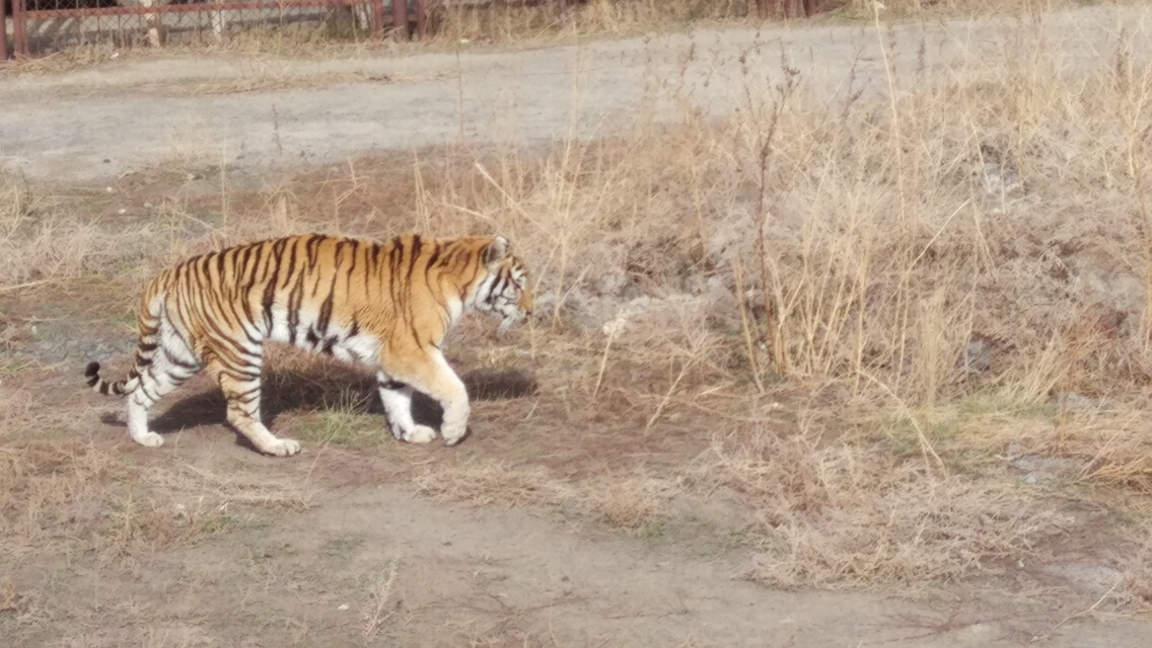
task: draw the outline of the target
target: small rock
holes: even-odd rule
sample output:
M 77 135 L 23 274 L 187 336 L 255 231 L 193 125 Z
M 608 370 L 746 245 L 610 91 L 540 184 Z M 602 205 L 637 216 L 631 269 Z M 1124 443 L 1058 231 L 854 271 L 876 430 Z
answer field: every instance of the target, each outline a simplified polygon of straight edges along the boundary
M 346 611 L 350 608 L 348 604 L 342 604 L 337 607 L 337 610 L 342 611 Z
M 1076 392 L 1068 391 L 1060 394 L 1057 398 L 1057 404 L 1060 408 L 1070 410 L 1082 410 L 1093 409 L 1096 404 L 1094 400 Z
M 1062 478 L 1066 478 L 1076 475 L 1086 466 L 1082 461 L 1058 457 L 1048 457 L 1035 454 L 1023 454 L 1016 456 L 1004 456 L 1011 467 L 1026 474 L 1020 477 L 1021 481 L 1030 485 Z
M 989 638 L 996 630 L 996 626 L 986 623 L 976 623 L 963 629 L 960 634 L 962 640 L 983 640 Z
M 633 281 L 626 273 L 620 270 L 611 270 L 602 274 L 591 282 L 592 288 L 599 296 L 612 297 L 623 299 L 633 299 L 639 296 L 640 294 Z
M 964 369 L 966 373 L 979 374 L 986 373 L 992 369 L 992 359 L 993 351 L 991 346 L 987 341 L 977 338 L 973 338 L 966 344 L 964 355 Z
M 1088 563 L 1065 563 L 1045 566 L 1041 568 L 1044 572 L 1064 578 L 1075 588 L 1092 596 L 1101 596 L 1111 591 L 1124 578 L 1124 574 L 1104 565 Z
M 987 163 L 983 165 L 981 176 L 983 189 L 989 196 L 997 196 L 1012 193 L 1022 188 L 1022 184 L 1016 174 L 1010 169 L 1006 169 L 995 164 Z

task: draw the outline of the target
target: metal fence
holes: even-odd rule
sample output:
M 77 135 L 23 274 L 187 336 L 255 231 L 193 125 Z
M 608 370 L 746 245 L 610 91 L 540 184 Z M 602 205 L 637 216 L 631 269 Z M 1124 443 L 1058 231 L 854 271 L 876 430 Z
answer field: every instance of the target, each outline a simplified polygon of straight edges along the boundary
M 167 42 L 182 43 L 221 43 L 238 32 L 251 30 L 325 32 L 335 35 L 381 38 L 386 30 L 396 38 L 424 37 L 428 29 L 428 0 L 228 0 L 3 0 L 0 15 L 5 27 L 0 33 L 0 62 L 12 55 L 18 58 L 86 43 L 112 43 L 118 46 L 145 45 L 160 46 Z
M 562 9 L 568 5 L 582 4 L 588 0 L 0 0 L 0 61 L 49 52 L 80 44 L 111 43 L 117 46 L 147 45 L 158 47 L 167 42 L 198 44 L 221 43 L 238 33 L 255 29 L 277 32 L 324 33 L 355 38 L 381 38 L 387 33 L 401 40 L 426 37 L 430 29 L 429 11 L 447 5 L 478 8 L 497 4 L 524 5 L 556 4 Z M 808 16 L 821 10 L 822 0 L 749 0 L 748 9 L 763 18 Z

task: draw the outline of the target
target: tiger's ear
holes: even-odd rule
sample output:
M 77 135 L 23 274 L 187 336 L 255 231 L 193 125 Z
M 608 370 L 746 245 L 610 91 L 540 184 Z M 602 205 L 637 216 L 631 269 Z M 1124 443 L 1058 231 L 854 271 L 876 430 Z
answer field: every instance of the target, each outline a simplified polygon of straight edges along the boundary
M 507 256 L 510 246 L 509 241 L 504 237 L 498 235 L 494 237 L 493 241 L 486 246 L 483 252 L 483 258 L 485 265 L 491 266 L 503 259 Z

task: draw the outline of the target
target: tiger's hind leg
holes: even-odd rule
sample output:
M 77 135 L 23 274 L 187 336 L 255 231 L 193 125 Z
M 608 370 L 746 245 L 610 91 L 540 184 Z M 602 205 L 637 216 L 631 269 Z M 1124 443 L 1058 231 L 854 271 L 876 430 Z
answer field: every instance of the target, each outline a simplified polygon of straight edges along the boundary
M 411 409 L 414 387 L 392 379 L 382 371 L 378 371 L 377 378 L 379 391 L 389 425 L 393 435 L 396 439 L 407 442 L 420 444 L 427 443 L 435 438 L 436 432 L 433 428 L 418 424 L 414 421 Z
M 255 349 L 246 346 L 241 350 L 232 354 L 243 356 L 245 365 L 236 367 L 222 360 L 220 354 L 206 354 L 206 369 L 222 391 L 227 401 L 227 418 L 230 424 L 247 439 L 262 453 L 285 457 L 297 454 L 301 448 L 299 442 L 289 439 L 281 439 L 272 434 L 262 423 L 260 406 L 261 386 L 262 346 Z
M 177 336 L 171 334 L 157 321 L 157 328 L 147 331 L 140 339 L 135 358 L 135 366 L 130 375 L 135 376 L 138 381 L 127 397 L 127 414 L 129 433 L 134 441 L 146 447 L 160 447 L 164 441 L 162 436 L 149 430 L 147 416 L 148 409 L 164 396 L 170 393 L 201 370 L 200 363 Z
M 447 445 L 455 445 L 466 435 L 470 406 L 466 387 L 449 365 L 438 349 L 432 349 L 415 357 L 401 361 L 395 358 L 381 359 L 384 370 L 393 380 L 404 384 L 436 399 L 444 410 L 440 433 Z M 407 413 L 407 418 L 401 417 L 400 422 L 411 421 L 411 392 L 407 391 L 407 407 L 402 410 Z M 391 390 L 398 410 L 402 409 L 396 393 L 403 390 Z

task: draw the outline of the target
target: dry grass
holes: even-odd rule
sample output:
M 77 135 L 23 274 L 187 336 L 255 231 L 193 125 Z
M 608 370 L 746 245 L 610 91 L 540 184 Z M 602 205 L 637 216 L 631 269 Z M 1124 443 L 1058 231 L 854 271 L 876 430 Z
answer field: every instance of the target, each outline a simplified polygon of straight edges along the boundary
M 579 3 L 495 3 L 488 7 L 445 6 L 436 15 L 437 30 L 434 42 L 453 43 L 462 40 L 481 42 L 516 43 L 606 35 L 624 35 L 650 32 L 656 30 L 674 30 L 705 23 L 760 20 L 754 0 L 591 0 Z M 955 16 L 976 16 L 1033 14 L 1079 5 L 1071 0 L 891 0 L 882 4 L 884 15 L 891 19 L 919 19 Z M 872 21 L 876 4 L 871 0 L 821 0 L 818 14 L 808 20 L 824 18 Z M 790 18 L 776 12 L 768 18 L 775 20 Z
M 243 474 L 222 475 L 188 461 L 150 468 L 90 437 L 62 436 L 54 431 L 67 428 L 74 411 L 47 407 L 50 398 L 0 384 L 0 548 L 10 557 L 53 554 L 70 556 L 91 550 L 102 556 L 116 556 L 191 544 L 255 521 L 272 512 L 307 507 L 312 496 L 306 481 Z
M 364 636 L 365 642 L 370 642 L 380 630 L 380 626 L 391 617 L 394 610 L 385 613 L 392 587 L 396 579 L 400 563 L 400 559 L 394 559 L 373 578 L 370 594 L 372 601 L 371 605 L 363 615 L 365 620 Z M 391 605 L 397 606 L 398 602 Z
M 749 3 L 744 0 L 727 0 L 719 2 L 695 0 L 676 0 L 661 2 L 651 2 L 647 0 L 629 0 L 614 2 L 595 0 L 565 7 L 558 3 L 522 4 L 517 3 L 495 4 L 490 7 L 447 6 L 438 11 L 436 39 L 451 43 L 461 40 L 496 42 L 529 42 L 538 40 L 604 34 L 629 34 L 655 28 L 677 28 L 696 21 L 744 18 L 750 16 Z
M 528 250 L 543 289 L 544 315 L 557 331 L 576 328 L 593 337 L 590 396 L 603 399 L 603 374 L 646 363 L 664 375 L 664 389 L 644 401 L 649 434 L 667 409 L 685 405 L 690 393 L 736 378 L 760 392 L 779 382 L 843 395 L 821 408 L 797 407 L 804 433 L 787 439 L 753 431 L 743 443 L 719 442 L 705 473 L 748 492 L 764 519 L 760 531 L 767 546 L 754 575 L 776 584 L 915 582 L 973 574 L 990 558 L 1029 553 L 1058 535 L 1068 522 L 995 458 L 1009 443 L 1079 466 L 1058 482 L 1079 497 L 1109 498 L 1113 488 L 1145 490 L 1149 451 L 1141 409 L 1148 385 L 1148 302 L 1141 290 L 1149 265 L 1143 140 L 1152 67 L 1141 56 L 1148 35 L 1138 30 L 1088 69 L 1069 70 L 1037 24 L 1024 24 L 1001 50 L 953 68 L 946 84 L 922 83 L 913 61 L 892 65 L 885 97 L 844 93 L 830 104 L 785 67 L 765 86 L 749 77 L 740 115 L 709 123 L 687 115 L 685 128 L 644 127 L 617 140 L 567 144 L 540 157 L 515 148 L 433 181 L 422 167 L 423 193 L 413 203 L 434 228 L 451 233 L 498 226 Z M 506 491 L 514 500 L 533 499 L 549 482 L 489 468 L 481 492 Z M 610 487 L 600 498 L 607 520 L 627 527 L 646 497 L 633 491 L 616 503 Z
M 492 460 L 426 466 L 413 481 L 422 494 L 489 503 L 571 505 L 605 523 L 635 531 L 661 522 L 677 489 L 733 488 L 746 498 L 761 549 L 750 575 L 775 585 L 919 584 L 976 574 L 997 558 L 1044 555 L 1044 547 L 1076 523 L 1057 507 L 1061 497 L 1096 502 L 1147 523 L 1152 451 L 1145 412 L 1152 369 L 1152 230 L 1145 164 L 1152 77 L 1143 27 L 1084 67 L 1067 66 L 1039 22 L 1021 22 L 994 52 L 975 53 L 932 83 L 923 69 L 885 49 L 885 91 L 823 96 L 785 63 L 766 80 L 749 70 L 778 56 L 766 47 L 746 51 L 745 94 L 719 119 L 706 119 L 681 95 L 684 115 L 671 127 L 650 120 L 612 139 L 427 152 L 410 160 L 351 161 L 345 170 L 313 172 L 274 192 L 210 197 L 218 220 L 201 220 L 195 200 L 164 204 L 160 220 L 115 231 L 63 212 L 30 219 L 28 192 L 13 184 L 5 196 L 0 280 L 8 286 L 115 273 L 134 278 L 185 255 L 233 241 L 314 228 L 386 236 L 409 228 L 451 235 L 497 230 L 511 237 L 532 265 L 540 296 L 539 319 L 520 334 L 525 356 L 556 380 L 548 399 L 608 416 L 637 419 L 631 442 L 658 440 L 677 421 L 708 406 L 712 449 L 659 479 L 631 473 L 560 480 L 541 465 Z M 0 491 L 27 492 L 42 461 L 7 447 L 16 481 Z M 1125 555 L 1129 594 L 1147 587 L 1147 547 Z M 1020 468 L 1019 454 L 1069 461 L 1070 472 Z M 92 455 L 76 450 L 69 460 L 71 479 L 88 484 Z M 39 508 L 48 512 L 75 502 L 75 493 L 58 484 Z M 349 436 L 349 421 L 332 421 L 315 439 Z M 259 488 L 229 484 L 234 497 L 264 498 Z M 622 11 L 633 4 L 592 3 L 585 11 Z M 119 533 L 169 537 L 125 522 Z M 203 477 L 196 489 L 216 493 L 218 478 Z M 1046 481 L 1041 489 L 1021 480 L 1022 472 Z
M 930 465 L 862 444 L 823 445 L 804 435 L 779 436 L 769 431 L 752 431 L 743 441 L 720 437 L 701 465 L 701 474 L 746 494 L 756 507 L 758 532 L 763 536 L 763 551 L 755 557 L 750 576 L 778 586 L 869 584 L 894 581 L 909 585 L 959 577 L 982 570 L 990 560 L 1031 557 L 1035 547 L 1071 527 L 1071 517 L 1034 500 L 1036 496 L 992 471 L 976 475 L 943 475 Z
M 611 476 L 587 485 L 583 508 L 594 518 L 610 526 L 628 530 L 632 532 L 650 533 L 671 516 L 669 502 L 681 487 L 677 480 L 657 479 L 641 475 L 632 477 Z

